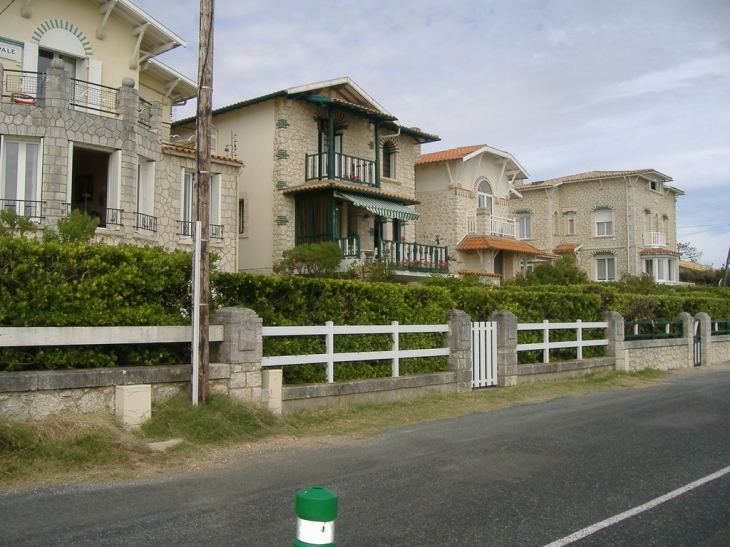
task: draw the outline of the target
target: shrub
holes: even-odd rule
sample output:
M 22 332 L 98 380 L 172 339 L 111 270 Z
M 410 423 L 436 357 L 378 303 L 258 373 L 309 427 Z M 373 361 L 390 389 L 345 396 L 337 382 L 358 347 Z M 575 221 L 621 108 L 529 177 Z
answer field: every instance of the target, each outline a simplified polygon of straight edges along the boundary
M 323 243 L 305 244 L 296 246 L 283 252 L 281 260 L 275 264 L 273 268 L 274 272 L 287 275 L 297 275 L 317 277 L 333 277 L 342 259 L 342 252 L 337 244 L 330 242 L 321 242 Z

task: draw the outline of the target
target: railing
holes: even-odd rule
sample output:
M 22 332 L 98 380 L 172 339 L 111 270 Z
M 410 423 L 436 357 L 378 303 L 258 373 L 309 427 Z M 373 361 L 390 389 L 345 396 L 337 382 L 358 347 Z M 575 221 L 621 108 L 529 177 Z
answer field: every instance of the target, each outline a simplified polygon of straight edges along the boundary
M 683 337 L 683 321 L 648 321 L 630 322 L 628 321 L 624 323 L 624 340 L 630 340 L 679 338 Z
M 495 216 L 490 216 L 490 234 L 493 235 L 511 237 L 515 237 L 515 220 L 513 219 Z
M 360 255 L 360 239 L 359 235 L 349 237 L 345 238 L 335 238 L 335 243 L 339 246 L 342 251 L 344 258 L 358 258 Z
M 194 229 L 195 221 L 178 221 L 178 228 L 177 235 L 184 237 L 192 237 L 194 233 Z M 223 239 L 223 226 L 221 225 L 209 224 L 209 237 L 215 239 Z
M 730 334 L 730 320 L 711 320 L 710 327 L 712 336 L 723 335 Z
M 135 212 L 135 229 L 139 229 L 144 230 L 155 232 L 157 231 L 157 218 L 153 216 L 137 212 Z
M 477 222 L 476 215 L 472 214 L 467 214 L 466 219 L 466 232 L 471 234 L 477 232 Z
M 657 248 L 666 248 L 666 234 L 659 232 L 643 232 L 643 243 L 644 247 Z
M 583 340 L 583 331 L 586 329 L 605 329 L 609 326 L 607 322 L 582 322 L 580 319 L 573 323 L 550 323 L 547 319 L 540 323 L 518 323 L 517 328 L 518 331 L 543 331 L 543 342 L 517 344 L 517 352 L 524 351 L 543 350 L 543 363 L 550 363 L 550 350 L 554 349 L 577 348 L 577 359 L 583 359 L 583 347 L 607 346 L 608 342 L 607 338 Z M 567 341 L 550 341 L 550 331 L 559 329 L 563 330 L 567 329 L 576 331 L 576 339 Z
M 325 326 L 262 327 L 262 337 L 325 336 L 325 353 L 320 354 L 262 357 L 261 367 L 327 363 L 327 383 L 334 383 L 334 363 L 377 360 L 392 360 L 392 377 L 399 377 L 399 360 L 407 358 L 449 356 L 450 348 L 435 348 L 400 350 L 399 335 L 409 333 L 448 333 L 448 325 L 401 325 L 395 321 L 387 325 L 334 326 L 333 322 L 326 322 Z M 390 334 L 393 340 L 390 350 L 380 351 L 338 353 L 334 351 L 334 335 Z
M 42 102 L 45 96 L 45 74 L 43 73 L 12 70 L 3 70 L 4 77 L 2 84 L 2 96 L 17 104 L 32 105 Z
M 152 105 L 151 103 L 145 100 L 140 97 L 138 100 L 138 123 L 148 128 L 151 127 Z
M 328 162 L 328 153 L 325 152 L 317 154 L 305 154 L 305 180 L 344 180 L 371 186 L 376 184 L 375 176 L 376 170 L 376 164 L 374 160 L 369 160 L 346 155 L 341 153 L 335 153 L 334 173 L 329 173 Z
M 4 199 L 0 199 L 0 208 L 5 211 L 13 211 L 16 215 L 30 219 L 36 220 L 40 220 L 43 218 L 41 213 L 42 201 L 16 200 Z
M 377 249 L 377 258 L 386 262 L 391 268 L 404 270 L 437 273 L 448 273 L 448 247 L 388 240 L 380 240 Z
M 114 114 L 118 114 L 118 89 L 71 78 L 73 88 L 72 99 L 70 103 L 73 106 Z
M 89 215 L 93 219 L 95 218 L 99 220 L 99 227 L 105 227 L 109 225 L 113 225 L 122 226 L 122 213 L 125 212 L 121 209 L 108 208 L 104 206 L 97 206 L 84 204 L 66 203 L 67 214 L 74 209 Z

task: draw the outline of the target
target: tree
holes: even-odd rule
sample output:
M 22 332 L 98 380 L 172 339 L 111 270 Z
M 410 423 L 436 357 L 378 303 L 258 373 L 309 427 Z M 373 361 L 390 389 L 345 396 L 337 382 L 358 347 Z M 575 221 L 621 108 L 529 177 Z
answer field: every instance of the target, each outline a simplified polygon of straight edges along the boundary
M 685 260 L 690 262 L 697 263 L 701 257 L 703 253 L 696 248 L 690 245 L 690 243 L 684 242 L 678 242 L 677 247 L 681 259 Z
M 545 262 L 534 267 L 532 271 L 523 276 L 517 276 L 512 283 L 519 285 L 566 285 L 585 284 L 589 282 L 588 278 L 585 272 L 576 266 L 576 258 L 572 255 L 565 255 L 560 259 L 553 262 Z

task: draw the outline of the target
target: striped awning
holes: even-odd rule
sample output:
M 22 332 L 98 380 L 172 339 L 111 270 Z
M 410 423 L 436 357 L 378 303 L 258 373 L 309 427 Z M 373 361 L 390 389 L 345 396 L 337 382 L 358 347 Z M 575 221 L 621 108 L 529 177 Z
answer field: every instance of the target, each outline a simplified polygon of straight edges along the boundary
M 369 197 L 338 192 L 337 196 L 350 202 L 359 207 L 364 208 L 373 214 L 388 218 L 392 218 L 402 220 L 418 220 L 420 214 L 402 204 Z

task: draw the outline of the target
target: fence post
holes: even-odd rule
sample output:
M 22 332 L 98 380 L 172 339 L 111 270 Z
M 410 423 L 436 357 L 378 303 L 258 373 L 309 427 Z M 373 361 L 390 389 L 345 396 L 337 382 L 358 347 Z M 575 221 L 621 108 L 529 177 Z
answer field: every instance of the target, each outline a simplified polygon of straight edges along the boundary
M 228 396 L 258 404 L 262 404 L 262 386 L 261 369 L 262 347 L 262 320 L 253 310 L 242 308 L 222 308 L 216 311 L 210 323 L 224 326 L 224 341 L 211 346 L 211 362 L 227 363 L 229 367 L 230 373 L 228 377 Z
M 502 387 L 516 386 L 518 382 L 517 369 L 517 319 L 515 315 L 508 311 L 502 310 L 493 313 L 490 317 L 490 321 L 497 321 L 497 359 L 498 385 Z
M 606 349 L 606 355 L 615 358 L 615 370 L 626 372 L 630 371 L 630 361 L 628 351 L 624 349 L 624 319 L 618 312 L 612 311 L 605 311 L 603 315 L 607 323 L 606 336 L 608 343 Z
M 683 337 L 686 343 L 686 356 L 684 362 L 680 365 L 683 367 L 694 367 L 694 319 L 691 314 L 684 312 L 680 312 L 678 319 L 683 322 Z
M 392 321 L 391 325 L 393 328 L 392 340 L 393 340 L 392 348 L 394 355 L 392 362 L 392 377 L 399 377 L 399 331 L 398 327 L 399 323 L 396 321 Z
M 334 383 L 334 323 L 328 320 L 325 324 L 327 330 L 326 337 L 326 353 L 328 357 L 326 375 L 327 373 L 327 383 Z
M 472 389 L 471 319 L 468 314 L 461 310 L 456 309 L 447 311 L 446 320 L 449 330 L 446 336 L 446 343 L 450 350 L 447 360 L 447 366 L 448 370 L 455 371 L 457 378 L 457 391 L 460 393 L 469 393 Z
M 293 547 L 307 547 L 311 545 L 328 546 L 335 546 L 334 536 L 335 520 L 338 510 L 338 496 L 333 492 L 322 486 L 312 486 L 296 493 L 295 500 L 295 511 L 297 519 L 296 537 L 293 542 Z
M 700 363 L 703 365 L 711 365 L 712 363 L 711 325 L 711 317 L 706 313 L 700 312 L 695 315 L 695 320 L 700 324 L 698 325 L 700 340 Z

